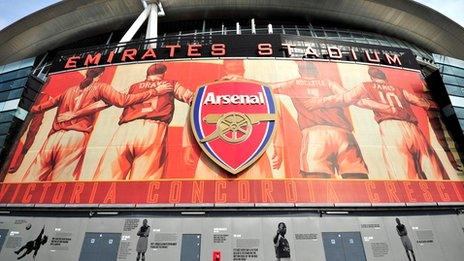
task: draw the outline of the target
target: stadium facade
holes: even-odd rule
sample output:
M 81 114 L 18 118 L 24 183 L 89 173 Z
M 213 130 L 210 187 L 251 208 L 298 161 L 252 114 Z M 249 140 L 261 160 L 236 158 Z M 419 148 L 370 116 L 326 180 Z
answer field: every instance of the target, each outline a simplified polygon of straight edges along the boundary
M 464 255 L 464 171 L 464 28 L 437 12 L 414 1 L 397 0 L 261 1 L 80 0 L 60 2 L 21 19 L 0 32 L 0 260 L 228 260 L 461 260 Z

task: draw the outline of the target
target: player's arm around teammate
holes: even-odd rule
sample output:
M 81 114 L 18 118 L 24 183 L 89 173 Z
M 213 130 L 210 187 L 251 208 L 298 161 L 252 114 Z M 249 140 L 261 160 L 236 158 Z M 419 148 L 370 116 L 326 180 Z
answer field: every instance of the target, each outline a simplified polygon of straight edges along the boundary
M 268 86 L 272 88 L 272 92 L 276 94 L 280 94 L 287 95 L 291 92 L 290 90 L 295 84 L 295 79 L 291 79 L 293 80 L 289 80 L 280 82 L 271 83 L 267 83 Z
M 307 99 L 304 103 L 305 107 L 309 110 L 322 107 L 328 108 L 329 107 L 342 107 L 351 105 L 355 105 L 362 108 L 371 109 L 375 109 L 384 111 L 389 112 L 394 112 L 395 108 L 391 106 L 384 104 L 379 103 L 375 101 L 368 99 L 367 92 L 363 86 L 364 85 L 358 85 L 353 88 L 344 92 L 324 97 L 322 99 L 318 98 L 311 98 Z
M 354 105 L 361 108 L 368 109 L 374 109 L 383 111 L 394 112 L 395 108 L 391 106 L 384 104 L 382 104 L 364 97 L 360 97 L 353 105 Z M 328 85 L 329 87 L 335 95 L 342 94 L 350 90 L 348 90 L 343 87 L 337 83 L 329 80 Z M 327 107 L 329 106 L 338 105 L 336 104 L 324 103 L 323 106 Z M 360 88 L 364 89 L 363 86 L 356 86 L 353 88 Z M 310 103 L 314 101 L 309 100 L 307 105 L 311 106 Z M 342 106 L 350 105 L 352 104 L 342 104 Z M 365 97 L 365 94 L 361 95 Z
M 193 97 L 193 92 L 191 91 L 187 88 L 183 86 L 178 82 L 175 82 L 173 87 L 174 97 L 178 100 L 186 103 L 190 105 L 192 101 Z
M 57 106 L 61 103 L 62 97 L 63 99 L 64 94 L 61 94 L 57 97 L 52 97 L 48 96 L 49 98 L 45 101 L 32 107 L 30 112 L 35 114 L 43 112 Z
M 71 120 L 80 117 L 82 117 L 93 114 L 109 107 L 111 106 L 109 105 L 104 102 L 100 100 L 80 109 L 77 111 L 69 111 L 62 113 L 57 116 L 57 121 L 59 122 L 63 122 Z
M 114 100 L 118 103 L 114 105 L 118 107 L 123 107 L 131 105 L 151 98 L 151 97 L 164 94 L 164 93 L 172 91 L 173 88 L 171 84 L 165 83 L 156 87 L 158 88 L 148 90 L 145 92 L 137 94 L 124 94 L 118 92 L 108 85 L 112 89 L 110 92 L 106 91 L 106 99 L 113 99 L 108 97 L 115 95 L 111 92 L 116 92 L 119 97 Z M 104 101 L 100 100 L 76 111 L 69 111 L 61 114 L 57 116 L 58 122 L 62 122 L 71 120 L 80 117 L 82 117 L 96 113 L 109 107 L 113 104 L 109 104 Z
M 435 102 L 422 98 L 421 98 L 405 90 L 403 90 L 403 94 L 407 101 L 416 106 L 421 107 L 427 110 L 429 109 L 433 109 L 438 107 Z
M 99 96 L 105 103 L 113 105 L 117 107 L 124 107 L 143 102 L 155 96 L 170 92 L 173 90 L 173 85 L 166 83 L 168 84 L 163 84 L 154 89 L 150 89 L 144 92 L 135 94 L 127 94 L 119 92 L 111 87 L 112 86 L 103 83 L 99 89 Z

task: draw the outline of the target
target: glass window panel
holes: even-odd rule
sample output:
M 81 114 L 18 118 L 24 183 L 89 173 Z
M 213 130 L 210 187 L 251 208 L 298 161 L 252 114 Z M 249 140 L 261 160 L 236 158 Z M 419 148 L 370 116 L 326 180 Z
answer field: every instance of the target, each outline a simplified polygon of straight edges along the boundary
M 337 32 L 333 31 L 326 31 L 327 36 L 330 37 L 335 38 L 339 38 L 339 36 Z
M 362 34 L 353 32 L 352 34 L 354 38 L 364 38 Z
M 464 68 L 464 61 L 462 60 L 457 59 L 450 57 L 446 57 L 445 63 L 458 67 Z
M 21 61 L 21 68 L 28 67 L 34 66 L 33 65 L 35 61 L 35 57 L 34 57 L 32 58 L 25 59 Z
M 25 78 L 23 78 L 15 80 L 5 82 L 1 83 L 0 84 L 0 91 L 2 91 L 7 90 L 20 88 L 24 87 L 27 81 L 27 77 Z
M 296 35 L 297 35 L 297 32 L 295 28 L 285 28 L 285 34 Z
M 17 108 L 20 101 L 20 99 L 14 99 L 16 100 L 12 100 L 6 101 L 4 106 L 2 110 L 0 111 L 3 111 L 12 110 Z
M 348 32 L 339 32 L 340 37 L 349 38 L 351 38 L 351 34 Z
M 22 87 L 21 89 L 16 89 L 9 92 L 8 99 L 15 99 L 20 98 L 23 91 Z
M 24 77 L 29 75 L 31 71 L 31 68 L 27 68 L 19 70 L 17 72 L 16 78 Z
M 301 28 L 299 29 L 300 35 L 307 36 L 312 36 L 311 32 L 308 28 L 308 30 L 302 29 Z
M 464 78 L 464 69 L 455 67 L 453 67 L 453 70 L 452 68 L 454 75 Z
M 464 119 L 459 119 L 459 122 L 462 129 L 464 129 Z
M 10 85 L 10 89 L 14 89 L 24 87 L 26 84 L 28 77 L 23 77 L 25 78 L 21 78 L 16 80 Z
M 28 67 L 23 69 L 11 72 L 10 72 L 0 75 L 0 82 L 10 81 L 11 80 L 24 77 L 29 75 L 32 68 Z
M 325 35 L 324 31 L 320 30 L 314 30 L 315 35 L 318 37 L 325 37 Z
M 14 77 L 13 73 L 8 73 L 0 75 L 0 82 L 4 82 L 9 81 L 13 79 L 14 79 Z
M 444 66 L 440 69 L 442 69 L 442 73 L 453 75 L 454 73 L 454 71 L 452 67 L 450 66 Z
M 443 75 L 443 80 L 445 84 L 449 84 L 458 85 L 458 83 L 456 79 L 456 77 L 447 75 Z
M 278 34 L 282 34 L 283 32 L 282 28 L 280 27 L 274 27 L 273 29 L 273 33 Z
M 25 110 L 20 107 L 17 107 L 19 108 L 15 111 L 14 116 L 15 117 L 24 121 L 27 115 L 28 115 L 28 111 Z
M 20 68 L 21 61 L 18 61 L 13 63 L 7 64 L 5 65 L 3 71 L 3 73 L 9 72 L 15 70 L 16 70 Z
M 10 122 L 13 118 L 15 113 L 14 109 L 13 111 L 9 111 L 3 112 L 0 113 L 0 122 Z
M 451 105 L 452 104 L 454 106 L 464 107 L 464 97 L 451 96 L 450 94 Z
M 267 34 L 268 33 L 268 29 L 266 28 L 258 28 L 260 29 L 256 29 L 256 33 L 259 34 Z
M 5 92 L 0 92 L 0 101 L 4 101 L 8 100 L 8 97 L 10 92 L 8 91 L 3 91 Z
M 0 126 L 0 134 L 7 134 L 10 128 L 11 124 L 11 122 L 7 122 L 5 123 L 1 123 Z
M 463 88 L 456 86 L 449 85 L 445 85 L 446 89 L 448 93 L 448 94 L 453 95 L 460 96 L 464 96 L 464 88 Z
M 6 140 L 6 138 L 8 136 L 4 135 L 0 135 L 0 147 L 3 147 L 4 144 Z
M 464 108 L 456 107 L 454 107 L 455 113 L 458 118 L 464 119 Z

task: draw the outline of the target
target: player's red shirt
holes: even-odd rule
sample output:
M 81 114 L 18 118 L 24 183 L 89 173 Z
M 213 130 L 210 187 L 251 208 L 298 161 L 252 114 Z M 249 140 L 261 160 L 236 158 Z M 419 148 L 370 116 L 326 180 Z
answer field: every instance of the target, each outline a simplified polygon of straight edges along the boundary
M 191 91 L 181 86 L 178 82 L 174 81 L 159 80 L 155 81 L 147 81 L 147 80 L 132 85 L 129 90 L 129 94 L 141 93 L 148 89 L 153 89 L 162 84 L 169 83 L 174 86 L 174 91 L 155 96 L 142 103 L 132 105 L 125 108 L 118 123 L 121 124 L 138 119 L 150 119 L 170 123 L 173 117 L 174 109 L 174 98 L 186 102 L 190 101 L 193 94 Z
M 379 123 L 385 120 L 390 120 L 388 119 L 407 121 L 416 124 L 417 120 L 411 108 L 409 101 L 405 97 L 402 89 L 392 85 L 372 82 L 364 82 L 364 87 L 367 92 L 368 97 L 372 100 L 377 102 L 395 107 L 396 111 L 395 113 L 386 112 L 373 109 L 375 116 L 375 120 Z
M 311 97 L 315 97 L 319 98 L 329 96 L 334 94 L 327 80 L 317 79 L 302 78 L 295 80 L 292 86 L 277 89 L 277 93 L 285 94 L 291 98 L 298 115 L 298 121 L 300 129 L 303 129 L 315 126 L 324 125 L 342 128 L 351 131 L 353 128 L 348 116 L 347 108 L 339 107 L 323 108 L 308 110 L 304 105 L 304 101 Z
M 109 85 L 96 82 L 85 88 L 81 88 L 76 86 L 69 88 L 62 94 L 45 102 L 33 107 L 32 112 L 37 113 L 58 106 L 57 113 L 53 122 L 52 133 L 61 130 L 74 130 L 84 132 L 91 132 L 93 129 L 96 117 L 95 113 L 85 116 L 81 116 L 71 120 L 63 122 L 58 122 L 57 117 L 59 114 L 71 111 L 75 112 L 98 101 L 102 100 L 109 105 L 114 105 L 119 107 L 123 107 L 134 103 L 138 103 L 148 99 L 152 95 L 148 92 L 135 95 L 124 94 L 115 90 Z

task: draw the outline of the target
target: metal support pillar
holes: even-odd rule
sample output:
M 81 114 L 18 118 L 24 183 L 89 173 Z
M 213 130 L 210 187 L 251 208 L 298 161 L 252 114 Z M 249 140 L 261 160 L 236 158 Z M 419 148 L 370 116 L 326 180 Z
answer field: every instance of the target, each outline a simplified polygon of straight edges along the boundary
M 150 11 L 150 15 L 149 15 L 147 28 L 146 35 L 146 39 L 155 38 L 158 36 L 158 6 L 155 4 L 150 4 L 152 5 L 148 5 L 151 7 Z
M 136 20 L 122 38 L 121 37 L 120 43 L 131 41 L 134 36 L 143 24 L 148 17 L 150 13 L 151 8 L 149 5 L 148 7 L 144 9 L 144 11 L 140 14 Z
M 256 34 L 256 30 L 255 19 L 253 19 L 255 18 L 251 19 L 251 26 L 252 34 Z
M 121 37 L 120 43 L 128 42 L 132 40 L 134 36 L 148 18 L 148 22 L 147 27 L 145 38 L 147 39 L 158 38 L 158 17 L 165 15 L 164 11 L 160 2 L 156 0 L 142 0 L 142 5 L 143 3 L 144 9 L 142 13 L 141 13 L 122 38 Z M 149 47 L 156 48 L 156 43 L 152 43 Z

